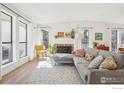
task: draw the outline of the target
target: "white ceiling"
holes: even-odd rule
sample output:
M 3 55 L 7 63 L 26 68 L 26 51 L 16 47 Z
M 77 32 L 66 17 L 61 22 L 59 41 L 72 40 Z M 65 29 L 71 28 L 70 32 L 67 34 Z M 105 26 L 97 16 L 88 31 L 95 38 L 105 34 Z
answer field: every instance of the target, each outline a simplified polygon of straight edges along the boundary
M 42 3 L 12 3 L 8 5 L 14 8 L 19 10 L 19 11 L 23 13 L 33 20 L 34 22 L 39 23 L 49 23 L 56 22 L 73 21 L 79 21 L 83 20 L 94 21 L 114 22 L 115 23 L 124 23 L 124 4 L 94 4 L 76 3 L 75 4 L 69 3 L 62 3 L 64 4 L 56 3 L 46 3 L 48 4 Z

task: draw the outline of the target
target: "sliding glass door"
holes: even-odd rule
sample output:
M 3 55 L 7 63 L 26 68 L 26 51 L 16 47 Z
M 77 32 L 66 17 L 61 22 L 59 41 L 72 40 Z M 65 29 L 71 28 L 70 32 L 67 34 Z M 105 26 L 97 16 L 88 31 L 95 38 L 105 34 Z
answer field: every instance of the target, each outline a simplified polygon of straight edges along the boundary
M 13 56 L 12 49 L 12 16 L 9 15 L 9 14 L 2 12 L 1 13 L 1 24 L 2 38 L 2 65 L 8 64 L 8 63 L 12 62 L 12 54 Z

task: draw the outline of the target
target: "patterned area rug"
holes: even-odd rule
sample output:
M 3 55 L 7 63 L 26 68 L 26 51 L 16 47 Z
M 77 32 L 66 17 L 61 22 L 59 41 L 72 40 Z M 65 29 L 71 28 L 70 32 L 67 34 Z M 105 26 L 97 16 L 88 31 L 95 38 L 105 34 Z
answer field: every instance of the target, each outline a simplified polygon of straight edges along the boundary
M 45 59 L 47 60 L 40 60 L 38 66 L 37 64 L 37 69 L 35 71 L 31 76 L 31 77 L 24 82 L 26 84 L 81 84 L 83 83 L 79 75 L 79 74 L 76 69 L 74 65 L 69 64 L 67 65 L 68 64 L 63 64 L 55 66 L 51 60 L 49 59 Z

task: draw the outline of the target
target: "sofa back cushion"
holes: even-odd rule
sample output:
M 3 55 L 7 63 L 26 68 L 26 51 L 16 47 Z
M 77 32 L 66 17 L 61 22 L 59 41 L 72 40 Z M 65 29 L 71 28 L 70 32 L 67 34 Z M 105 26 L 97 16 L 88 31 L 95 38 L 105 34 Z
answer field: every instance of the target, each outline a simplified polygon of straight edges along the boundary
M 87 54 L 90 54 L 96 57 L 98 54 L 99 50 L 92 48 L 88 48 L 86 51 Z
M 118 58 L 118 54 L 114 52 L 110 51 L 100 50 L 98 54 L 99 55 L 101 55 L 105 58 L 109 56 L 113 56 L 116 60 L 117 62 Z
M 118 58 L 117 62 L 118 68 L 120 68 L 124 67 L 124 54 L 118 53 Z

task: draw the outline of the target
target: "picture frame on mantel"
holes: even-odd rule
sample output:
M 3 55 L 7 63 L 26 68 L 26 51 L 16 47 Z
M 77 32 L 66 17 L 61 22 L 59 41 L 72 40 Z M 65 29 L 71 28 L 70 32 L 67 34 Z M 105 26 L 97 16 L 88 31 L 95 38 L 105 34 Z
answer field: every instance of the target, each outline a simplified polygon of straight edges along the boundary
M 58 37 L 64 37 L 64 32 L 59 32 L 57 33 Z
M 103 40 L 103 33 L 95 33 L 95 40 Z

